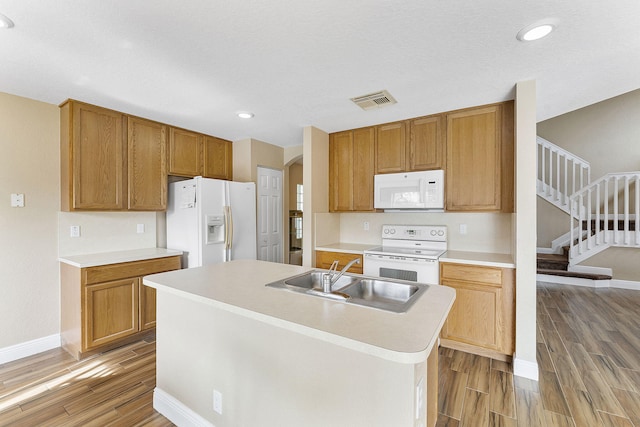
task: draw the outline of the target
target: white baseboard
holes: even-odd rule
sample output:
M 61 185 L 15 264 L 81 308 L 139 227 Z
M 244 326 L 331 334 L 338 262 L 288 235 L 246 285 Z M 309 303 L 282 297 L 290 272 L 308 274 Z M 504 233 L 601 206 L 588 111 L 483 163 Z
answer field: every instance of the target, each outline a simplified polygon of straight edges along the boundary
M 553 254 L 555 253 L 553 249 L 552 248 L 548 248 L 538 247 L 537 248 L 536 252 L 540 254 Z
M 156 386 L 154 390 L 153 401 L 153 408 L 178 426 L 209 427 L 214 427 L 214 425 L 196 413 L 180 401 Z
M 636 290 L 640 291 L 640 282 L 634 281 L 629 281 L 623 280 L 613 279 L 609 282 L 611 282 L 610 287 L 615 288 L 632 290 Z
M 536 381 L 538 381 L 538 364 L 535 362 L 527 361 L 517 358 L 514 354 L 513 359 L 513 367 L 514 375 L 522 377 Z
M 614 279 L 608 280 L 594 280 L 581 278 L 561 276 L 541 274 L 536 274 L 536 280 L 540 282 L 554 283 L 577 286 L 581 286 L 595 288 L 613 288 L 633 290 L 640 290 L 640 282 Z
M 56 348 L 61 347 L 61 338 L 60 333 L 48 336 L 0 349 L 0 364 L 2 364 L 13 361 Z

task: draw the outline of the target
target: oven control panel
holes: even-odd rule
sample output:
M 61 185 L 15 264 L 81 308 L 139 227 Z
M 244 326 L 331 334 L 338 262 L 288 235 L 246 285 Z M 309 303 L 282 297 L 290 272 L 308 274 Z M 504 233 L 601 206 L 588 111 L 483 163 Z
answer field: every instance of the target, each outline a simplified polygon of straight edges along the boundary
M 447 242 L 447 226 L 416 225 L 382 225 L 382 239 L 413 240 Z

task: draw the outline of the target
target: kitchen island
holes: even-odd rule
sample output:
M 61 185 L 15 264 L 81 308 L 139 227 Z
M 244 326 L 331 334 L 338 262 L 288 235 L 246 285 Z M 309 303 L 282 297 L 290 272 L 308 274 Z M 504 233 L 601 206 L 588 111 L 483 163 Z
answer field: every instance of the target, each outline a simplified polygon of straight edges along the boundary
M 437 354 L 437 338 L 455 298 L 455 292 L 447 287 L 431 286 L 406 313 L 399 314 L 269 287 L 264 284 L 305 272 L 310 268 L 258 261 L 241 260 L 202 267 L 146 276 L 143 283 L 157 289 L 157 381 L 153 407 L 179 425 L 240 426 L 244 425 L 367 426 L 425 426 L 427 418 L 435 420 L 433 409 L 427 410 L 427 402 L 433 402 L 433 380 L 438 371 L 426 362 Z

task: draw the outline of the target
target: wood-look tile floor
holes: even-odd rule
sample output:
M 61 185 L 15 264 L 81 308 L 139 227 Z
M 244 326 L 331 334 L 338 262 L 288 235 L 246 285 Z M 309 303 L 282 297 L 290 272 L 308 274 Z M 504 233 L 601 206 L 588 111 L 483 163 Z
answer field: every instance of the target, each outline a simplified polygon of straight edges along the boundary
M 514 376 L 510 364 L 444 348 L 440 348 L 439 409 L 438 426 L 520 426 L 543 427 L 564 426 L 587 427 L 640 427 L 640 292 L 620 289 L 596 289 L 539 282 L 537 292 L 537 360 L 539 368 L 539 383 Z
M 141 341 L 77 362 L 68 353 L 60 348 L 5 364 L 0 366 L 0 426 L 23 426 L 28 427 L 57 426 L 173 426 L 173 424 L 154 410 L 152 404 L 152 395 L 155 384 L 155 340 Z
M 539 383 L 513 376 L 511 364 L 448 349 L 440 348 L 440 386 L 438 426 L 511 426 L 640 427 L 640 292 L 615 289 L 595 289 L 539 283 L 537 295 L 537 356 L 540 373 Z M 76 363 L 64 350 L 56 349 L 0 366 L 0 426 L 173 426 L 169 421 L 152 409 L 152 393 L 155 386 L 155 341 L 141 341 Z

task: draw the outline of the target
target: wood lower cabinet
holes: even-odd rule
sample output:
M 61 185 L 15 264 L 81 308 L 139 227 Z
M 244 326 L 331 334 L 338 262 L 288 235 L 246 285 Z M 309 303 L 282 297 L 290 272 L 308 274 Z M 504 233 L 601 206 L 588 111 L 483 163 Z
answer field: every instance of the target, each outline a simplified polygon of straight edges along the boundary
M 367 211 L 373 211 L 374 158 L 375 128 L 363 128 L 351 131 L 341 132 L 330 135 L 329 150 L 330 161 L 329 166 L 330 212 Z
M 61 327 L 62 345 L 71 354 L 78 359 L 90 354 L 120 345 L 137 338 L 148 330 L 155 327 L 155 289 L 142 285 L 142 276 L 181 268 L 181 256 L 172 256 L 146 260 L 80 268 L 64 263 L 60 263 L 61 275 Z
M 340 271 L 347 263 L 356 258 L 360 259 L 360 262 L 352 265 L 347 271 L 352 273 L 359 274 L 363 274 L 363 255 L 343 252 L 321 251 L 316 251 L 316 268 L 329 269 L 334 261 L 338 259 L 338 271 Z
M 513 183 L 514 175 L 513 102 L 498 104 L 468 109 L 447 114 L 446 138 L 447 142 L 446 193 L 446 211 L 492 211 L 513 212 Z
M 441 344 L 446 347 L 450 347 L 482 355 L 505 360 L 511 357 L 515 349 L 515 273 L 514 269 L 451 263 L 440 263 L 441 285 L 452 287 L 456 290 L 456 299 L 442 330 L 441 337 Z

